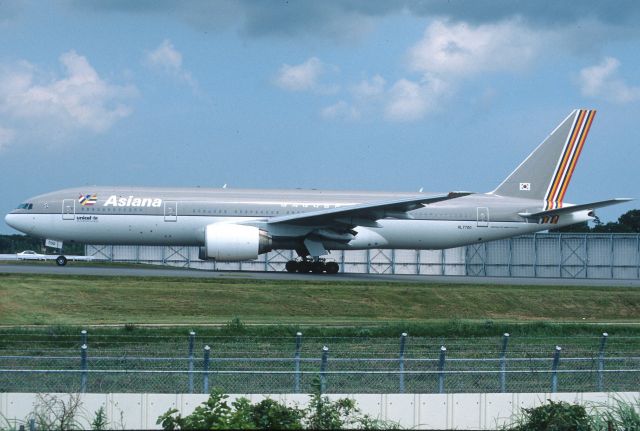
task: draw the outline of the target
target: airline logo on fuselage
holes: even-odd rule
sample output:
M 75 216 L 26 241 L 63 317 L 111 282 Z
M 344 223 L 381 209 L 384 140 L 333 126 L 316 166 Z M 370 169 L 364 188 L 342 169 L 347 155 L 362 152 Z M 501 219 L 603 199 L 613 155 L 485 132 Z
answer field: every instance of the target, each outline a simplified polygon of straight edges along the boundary
M 93 206 L 97 201 L 97 194 L 93 193 L 94 194 L 81 194 L 78 199 L 79 203 L 83 206 Z
M 116 195 L 111 195 L 106 201 L 103 206 L 124 207 L 162 207 L 162 199 L 158 198 L 141 198 L 132 196 L 124 197 L 119 197 Z

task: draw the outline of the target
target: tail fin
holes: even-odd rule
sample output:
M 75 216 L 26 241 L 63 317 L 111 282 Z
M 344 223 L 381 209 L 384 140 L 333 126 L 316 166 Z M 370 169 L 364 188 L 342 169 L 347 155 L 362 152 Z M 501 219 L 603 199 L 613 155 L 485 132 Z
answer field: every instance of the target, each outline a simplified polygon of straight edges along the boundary
M 531 199 L 538 199 L 544 202 L 544 210 L 561 207 L 568 186 L 595 115 L 596 110 L 574 110 L 493 192 L 492 193 L 497 195 Z

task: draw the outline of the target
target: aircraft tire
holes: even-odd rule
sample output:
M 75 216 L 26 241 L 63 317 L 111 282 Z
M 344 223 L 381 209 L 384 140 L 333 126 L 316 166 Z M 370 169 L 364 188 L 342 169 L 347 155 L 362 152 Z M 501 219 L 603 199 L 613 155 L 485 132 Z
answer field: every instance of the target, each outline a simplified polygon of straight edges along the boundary
M 285 266 L 286 271 L 290 273 L 296 272 L 298 269 L 298 262 L 295 261 L 295 260 L 291 260 L 287 262 Z
M 67 259 L 66 257 L 61 255 L 62 256 L 58 256 L 55 260 L 57 265 L 60 266 L 65 266 L 67 263 Z
M 312 269 L 312 263 L 307 261 L 301 261 L 303 262 L 299 262 L 297 266 L 297 271 L 300 273 L 307 273 L 311 271 Z
M 335 262 L 327 262 L 325 266 L 326 266 L 326 270 L 327 274 L 337 274 L 339 270 L 339 265 Z
M 325 271 L 325 266 L 323 262 L 315 262 L 312 264 L 311 271 L 315 274 L 320 274 Z

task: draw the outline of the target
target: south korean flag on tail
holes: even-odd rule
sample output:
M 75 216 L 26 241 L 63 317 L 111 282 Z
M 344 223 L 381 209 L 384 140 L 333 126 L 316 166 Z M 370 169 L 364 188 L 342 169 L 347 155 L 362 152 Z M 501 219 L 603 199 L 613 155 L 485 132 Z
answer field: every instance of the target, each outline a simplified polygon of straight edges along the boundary
M 529 183 L 520 183 L 519 186 L 519 190 L 522 191 L 530 191 L 531 189 L 531 184 Z

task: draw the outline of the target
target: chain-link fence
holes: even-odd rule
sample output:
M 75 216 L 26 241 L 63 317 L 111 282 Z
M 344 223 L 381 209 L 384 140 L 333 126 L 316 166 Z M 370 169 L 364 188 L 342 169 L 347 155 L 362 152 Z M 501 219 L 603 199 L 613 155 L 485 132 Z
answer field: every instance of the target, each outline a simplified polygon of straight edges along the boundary
M 329 258 L 340 264 L 341 271 L 347 273 L 436 275 L 472 276 L 577 278 L 596 279 L 640 279 L 640 234 L 552 233 L 538 233 L 443 250 L 418 250 L 384 249 L 333 251 Z M 298 256 L 293 250 L 276 250 L 260 255 L 256 260 L 241 262 L 229 262 L 203 261 L 198 258 L 198 247 L 176 246 L 137 246 L 87 245 L 84 253 L 98 260 L 155 264 L 211 270 L 284 271 L 286 262 Z
M 292 337 L 201 337 L 193 333 L 183 337 L 110 335 L 90 336 L 86 332 L 78 336 L 37 334 L 3 334 L 0 344 L 0 392 L 101 392 L 205 393 L 216 387 L 228 393 L 308 393 L 318 389 L 328 393 L 442 393 L 635 391 L 640 385 L 640 337 L 610 337 L 606 334 L 592 337 L 512 337 L 507 334 L 495 337 L 453 338 L 413 337 L 403 334 L 396 338 L 358 337 L 303 337 L 300 333 Z

